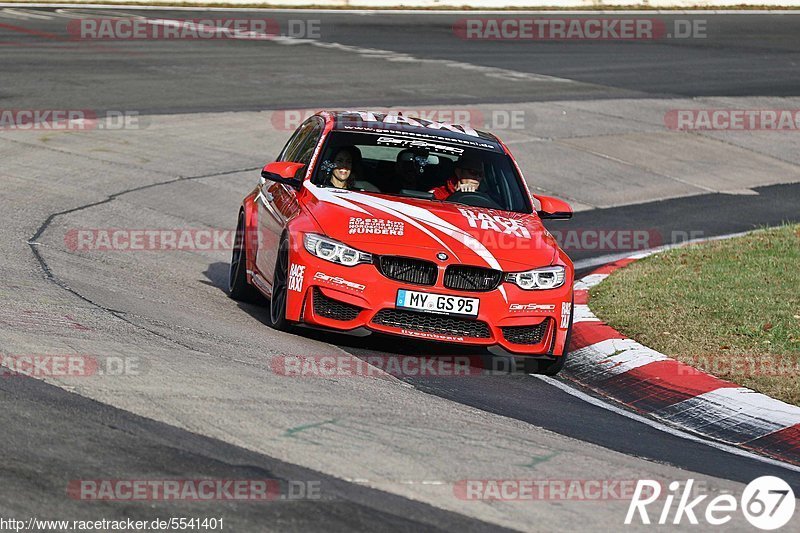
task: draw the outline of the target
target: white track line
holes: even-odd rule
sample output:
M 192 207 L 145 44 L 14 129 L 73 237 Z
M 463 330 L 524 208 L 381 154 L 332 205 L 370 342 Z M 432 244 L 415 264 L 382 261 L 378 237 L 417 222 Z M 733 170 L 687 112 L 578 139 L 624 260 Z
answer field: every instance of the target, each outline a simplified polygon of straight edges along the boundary
M 10 18 L 24 20 L 38 19 L 43 20 L 51 20 L 54 18 L 49 15 L 45 15 L 40 12 L 25 10 L 7 8 L 0 10 L 0 17 L 5 18 Z
M 474 72 L 493 78 L 497 78 L 515 82 L 524 81 L 532 81 L 565 84 L 577 83 L 575 80 L 512 70 L 444 59 L 436 59 L 422 58 L 399 52 L 374 48 L 368 48 L 320 40 L 268 35 L 263 33 L 211 27 L 190 21 L 170 19 L 145 18 L 146 22 L 152 25 L 175 26 L 184 26 L 219 33 L 232 34 L 236 39 L 251 40 L 261 40 L 280 45 L 307 45 L 319 48 L 357 54 L 361 57 L 379 59 L 391 62 L 398 62 L 420 64 L 428 64 Z
M 642 416 L 609 404 L 599 399 L 589 395 L 551 377 L 531 374 L 532 376 L 569 394 L 588 403 L 643 424 L 658 430 L 680 438 L 703 444 L 722 451 L 782 468 L 796 472 L 800 472 L 800 467 L 749 452 L 733 446 L 705 439 L 663 424 Z

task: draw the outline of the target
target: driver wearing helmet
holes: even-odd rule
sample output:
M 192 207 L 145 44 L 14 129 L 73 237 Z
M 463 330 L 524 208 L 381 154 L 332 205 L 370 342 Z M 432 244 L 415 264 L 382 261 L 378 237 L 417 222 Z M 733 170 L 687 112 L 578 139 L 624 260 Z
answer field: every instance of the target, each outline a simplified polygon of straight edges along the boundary
M 436 200 L 445 200 L 453 194 L 457 192 L 476 192 L 478 189 L 484 177 L 483 163 L 480 158 L 473 154 L 469 153 L 465 153 L 456 162 L 454 174 L 446 183 L 431 190 Z

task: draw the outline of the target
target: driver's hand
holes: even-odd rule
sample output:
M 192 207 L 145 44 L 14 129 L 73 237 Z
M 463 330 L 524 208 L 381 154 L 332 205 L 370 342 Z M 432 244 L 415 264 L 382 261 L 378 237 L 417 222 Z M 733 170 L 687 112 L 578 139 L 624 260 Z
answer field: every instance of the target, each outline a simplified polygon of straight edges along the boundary
M 457 192 L 476 192 L 481 183 L 478 180 L 466 179 L 458 182 L 457 187 Z

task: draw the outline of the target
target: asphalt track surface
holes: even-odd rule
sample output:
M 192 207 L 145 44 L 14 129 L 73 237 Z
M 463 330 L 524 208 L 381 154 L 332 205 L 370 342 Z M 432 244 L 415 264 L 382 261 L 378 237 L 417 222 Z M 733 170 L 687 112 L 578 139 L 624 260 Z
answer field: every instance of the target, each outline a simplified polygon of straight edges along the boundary
M 575 98 L 735 96 L 795 96 L 800 82 L 800 49 L 796 17 L 762 15 L 664 16 L 668 28 L 674 18 L 707 20 L 705 39 L 670 39 L 629 42 L 486 42 L 453 38 L 453 24 L 463 17 L 450 15 L 369 15 L 286 13 L 197 12 L 161 10 L 135 13 L 156 18 L 267 18 L 277 21 L 282 32 L 288 31 L 288 20 L 318 20 L 322 41 L 408 54 L 419 57 L 469 62 L 473 64 L 565 78 L 582 82 L 572 87 L 543 87 L 532 94 L 529 87 L 506 83 L 498 87 L 478 78 L 468 87 L 449 86 L 446 68 L 439 77 L 415 78 L 416 65 L 385 64 L 378 75 L 366 67 L 358 70 L 337 61 L 319 64 L 311 51 L 302 47 L 269 49 L 252 42 L 165 41 L 100 43 L 63 42 L 74 35 L 66 31 L 66 18 L 3 20 L 0 29 L 3 53 L 4 77 L 0 97 L 7 108 L 40 106 L 103 109 L 130 109 L 161 113 L 319 107 L 413 105 L 535 101 Z M 102 12 L 83 9 L 78 12 L 93 17 Z M 357 95 L 349 88 L 358 85 Z
M 661 42 L 615 43 L 512 43 L 466 42 L 452 38 L 453 16 L 423 15 L 363 16 L 320 14 L 323 41 L 410 54 L 417 58 L 452 60 L 579 81 L 567 86 L 545 82 L 537 89 L 475 76 L 474 86 L 451 86 L 446 70 L 438 80 L 414 77 L 414 64 L 384 63 L 380 73 L 354 69 L 351 62 L 325 62 L 309 47 L 265 48 L 250 42 L 132 42 L 88 45 L 67 41 L 63 18 L 0 20 L 0 104 L 5 108 L 53 108 L 136 109 L 144 115 L 314 107 L 364 107 L 400 101 L 405 105 L 468 104 L 562 100 L 720 96 L 795 96 L 800 94 L 800 17 L 756 16 L 716 16 L 709 19 L 709 39 Z M 271 507 L 232 503 L 205 507 L 203 513 L 228 517 L 237 531 L 278 530 L 484 530 L 499 526 L 299 467 L 232 444 L 114 408 L 38 380 L 0 380 L 0 422 L 4 435 L 0 512 L 3 516 L 54 515 L 153 518 L 176 514 L 173 504 L 124 505 L 102 502 L 90 508 L 64 497 L 64 480 L 80 478 L 90 468 L 96 478 L 260 478 L 321 480 L 326 497 L 321 501 L 282 502 Z M 780 476 L 800 492 L 800 473 L 675 437 L 582 401 L 527 375 L 510 375 L 463 379 L 410 378 L 405 381 L 427 394 L 523 422 L 634 457 L 741 483 L 768 474 Z M 758 195 L 706 194 L 649 203 L 581 211 L 570 223 L 583 227 L 653 228 L 665 236 L 689 228 L 710 237 L 800 219 L 800 184 L 785 184 L 756 188 Z M 302 335 L 341 347 L 355 355 L 472 353 L 426 343 L 401 343 L 386 337 L 357 338 L 309 331 Z M 211 262 L 204 273 L 209 284 L 223 291 L 227 280 L 227 263 Z M 40 283 L 61 283 L 61 274 L 32 246 L 41 269 L 52 278 Z M 266 309 L 240 304 L 231 310 L 266 324 Z M 83 216 L 79 210 L 39 219 L 35 238 L 47 231 L 49 223 L 62 216 Z M 181 193 L 171 186 L 154 186 L 154 194 L 176 202 Z M 164 18 L 192 18 L 203 13 L 158 11 L 148 15 Z M 88 301 L 98 299 L 80 285 L 62 285 Z M 590 260 L 600 253 L 580 250 L 572 255 L 574 260 Z M 296 14 L 266 14 L 282 23 Z M 181 292 L 169 289 L 168 297 L 180 300 Z M 214 17 L 239 17 L 243 14 L 214 13 Z M 168 326 L 158 334 L 171 336 Z

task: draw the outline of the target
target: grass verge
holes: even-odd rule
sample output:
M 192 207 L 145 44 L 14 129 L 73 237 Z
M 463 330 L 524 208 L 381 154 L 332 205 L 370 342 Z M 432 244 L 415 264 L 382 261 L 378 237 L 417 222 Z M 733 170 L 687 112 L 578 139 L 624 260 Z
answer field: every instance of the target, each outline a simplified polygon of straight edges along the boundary
M 743 237 L 688 246 L 653 255 L 615 272 L 591 291 L 591 309 L 599 318 L 627 336 L 662 353 L 717 376 L 795 405 L 800 405 L 800 225 L 786 225 L 781 227 L 757 231 Z

